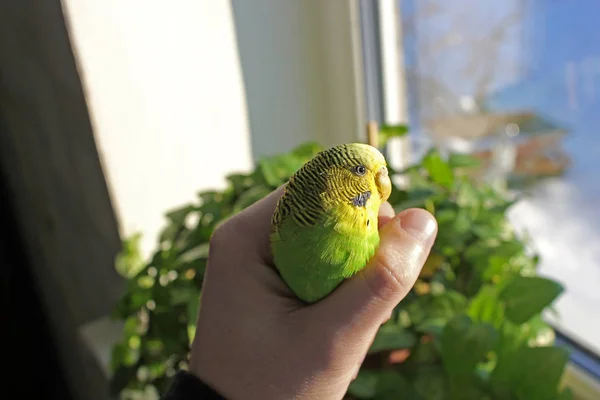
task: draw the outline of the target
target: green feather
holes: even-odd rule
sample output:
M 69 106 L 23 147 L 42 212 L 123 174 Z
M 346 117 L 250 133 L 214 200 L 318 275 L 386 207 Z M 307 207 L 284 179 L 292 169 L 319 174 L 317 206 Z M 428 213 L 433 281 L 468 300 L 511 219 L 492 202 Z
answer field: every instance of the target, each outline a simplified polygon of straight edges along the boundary
M 343 280 L 350 277 L 362 269 L 373 255 L 379 243 L 379 235 L 376 230 L 371 235 L 350 235 L 337 232 L 333 223 L 319 223 L 310 229 L 304 229 L 298 225 L 290 218 L 284 221 L 278 233 L 273 233 L 271 237 L 274 261 L 283 279 L 293 292 L 301 299 L 309 303 L 317 301 L 325 297 L 341 284 Z

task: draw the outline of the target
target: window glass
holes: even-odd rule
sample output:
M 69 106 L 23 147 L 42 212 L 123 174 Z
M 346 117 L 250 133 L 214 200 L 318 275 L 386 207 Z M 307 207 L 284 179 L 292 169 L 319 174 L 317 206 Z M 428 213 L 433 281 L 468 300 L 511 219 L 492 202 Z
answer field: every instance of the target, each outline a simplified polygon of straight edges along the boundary
M 506 0 L 497 2 L 469 0 L 400 0 L 411 129 L 420 141 L 427 140 L 446 150 L 474 153 L 484 160 L 484 175 L 506 189 L 528 194 L 510 211 L 513 222 L 531 236 L 532 244 L 542 257 L 540 273 L 557 279 L 565 285 L 567 291 L 556 304 L 560 317 L 547 316 L 558 330 L 594 352 L 600 355 L 600 27 L 600 0 Z

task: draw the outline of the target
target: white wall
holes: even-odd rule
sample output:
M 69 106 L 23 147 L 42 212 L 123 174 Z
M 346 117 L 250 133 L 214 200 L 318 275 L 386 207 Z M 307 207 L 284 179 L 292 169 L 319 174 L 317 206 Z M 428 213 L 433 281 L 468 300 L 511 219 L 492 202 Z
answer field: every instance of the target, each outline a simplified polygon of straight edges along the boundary
M 364 131 L 362 65 L 356 1 L 340 0 L 232 0 L 233 10 L 247 95 L 253 148 L 256 157 L 285 150 L 307 140 L 316 140 L 327 146 L 355 139 Z
M 177 1 L 169 2 L 141 0 L 66 0 L 71 35 L 78 57 L 96 137 L 109 185 L 124 235 L 139 231 L 145 234 L 143 246 L 146 253 L 152 250 L 158 230 L 163 226 L 163 211 L 193 199 L 199 189 L 222 186 L 224 175 L 232 170 L 243 170 L 252 166 L 245 96 L 230 6 L 228 1 Z
M 123 235 L 141 231 L 144 235 L 143 247 L 146 255 L 152 250 L 166 210 L 193 199 L 198 190 L 221 186 L 225 173 L 250 168 L 253 160 L 263 155 L 284 151 L 307 140 L 317 140 L 326 145 L 357 139 L 363 129 L 361 61 L 354 1 L 286 0 L 176 0 L 169 2 L 154 0 L 63 0 L 89 104 L 95 134 Z

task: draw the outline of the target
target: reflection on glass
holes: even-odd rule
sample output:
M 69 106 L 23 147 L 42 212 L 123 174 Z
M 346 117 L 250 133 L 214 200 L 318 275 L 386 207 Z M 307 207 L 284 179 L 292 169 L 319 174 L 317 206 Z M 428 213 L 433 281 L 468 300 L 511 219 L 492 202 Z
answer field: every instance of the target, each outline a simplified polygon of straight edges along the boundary
M 532 193 L 512 209 L 512 218 L 519 228 L 526 229 L 533 238 L 533 244 L 543 258 L 541 273 L 553 276 L 565 284 L 568 292 L 557 303 L 560 319 L 554 322 L 558 328 L 594 351 L 600 353 L 600 208 L 600 179 L 596 174 L 600 167 L 600 33 L 599 25 L 600 0 L 507 0 L 500 2 L 484 2 L 473 0 L 400 0 L 401 5 L 410 110 L 410 124 L 414 135 L 432 141 L 442 149 L 475 154 L 483 161 L 479 176 L 500 186 Z

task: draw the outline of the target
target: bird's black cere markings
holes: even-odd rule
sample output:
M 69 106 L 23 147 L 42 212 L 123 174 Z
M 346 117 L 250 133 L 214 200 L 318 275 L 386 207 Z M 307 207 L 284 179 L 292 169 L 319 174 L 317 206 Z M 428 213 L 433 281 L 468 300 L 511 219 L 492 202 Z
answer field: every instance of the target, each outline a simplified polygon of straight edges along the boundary
M 357 207 L 365 207 L 367 203 L 367 202 L 371 196 L 371 192 L 370 191 L 366 191 L 359 194 L 352 199 L 352 204 Z

